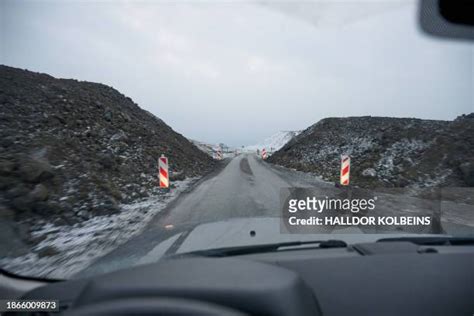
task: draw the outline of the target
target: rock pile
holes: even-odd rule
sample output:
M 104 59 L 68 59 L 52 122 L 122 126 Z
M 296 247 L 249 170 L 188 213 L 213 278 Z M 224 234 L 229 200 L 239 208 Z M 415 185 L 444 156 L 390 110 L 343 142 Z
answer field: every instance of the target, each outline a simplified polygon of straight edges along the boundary
M 326 118 L 313 125 L 301 133 L 268 159 L 271 162 L 303 171 L 315 173 L 330 181 L 339 181 L 340 154 L 348 154 L 352 157 L 351 170 L 351 183 L 363 187 L 423 187 L 446 186 L 474 186 L 474 114 L 460 116 L 455 121 L 441 121 L 404 118 L 370 117 Z
M 169 156 L 171 175 L 175 180 L 202 175 L 213 168 L 214 161 L 185 138 L 174 131 L 161 120 L 138 106 L 132 100 L 107 85 L 74 80 L 56 79 L 50 76 L 0 65 L 0 217 L 19 221 L 38 216 L 49 218 L 62 224 L 72 223 L 98 215 L 119 211 L 118 203 L 129 203 L 157 192 L 156 186 L 157 160 L 162 153 Z

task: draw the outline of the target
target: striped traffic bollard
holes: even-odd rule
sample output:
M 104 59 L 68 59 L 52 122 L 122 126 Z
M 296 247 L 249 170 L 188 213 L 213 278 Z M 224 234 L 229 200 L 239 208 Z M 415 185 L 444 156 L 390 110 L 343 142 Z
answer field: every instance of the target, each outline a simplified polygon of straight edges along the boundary
M 341 158 L 341 165 L 340 180 L 340 184 L 344 186 L 345 186 L 349 185 L 350 173 L 350 157 L 347 155 L 342 155 Z
M 262 159 L 265 159 L 263 160 L 267 159 L 267 153 L 265 148 L 263 148 L 262 151 Z
M 168 162 L 168 158 L 166 157 L 162 154 L 160 158 L 159 159 L 159 184 L 160 188 L 169 188 L 169 175 Z

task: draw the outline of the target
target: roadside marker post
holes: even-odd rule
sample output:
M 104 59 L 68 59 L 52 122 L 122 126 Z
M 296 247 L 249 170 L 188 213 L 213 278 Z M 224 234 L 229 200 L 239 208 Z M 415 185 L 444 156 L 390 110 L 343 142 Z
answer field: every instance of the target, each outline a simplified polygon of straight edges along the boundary
M 341 163 L 340 180 L 340 184 L 344 186 L 348 186 L 350 182 L 350 157 L 347 155 L 341 155 Z
M 265 148 L 263 148 L 262 151 L 262 159 L 265 160 L 267 159 L 267 153 Z
M 216 152 L 215 153 L 215 159 L 220 160 L 224 159 L 223 158 L 223 155 L 221 149 L 222 148 L 218 148 Z
M 159 179 L 159 184 L 160 188 L 163 188 L 168 189 L 169 187 L 169 173 L 168 162 L 168 158 L 166 157 L 162 154 L 160 158 L 159 159 L 159 175 L 158 173 Z

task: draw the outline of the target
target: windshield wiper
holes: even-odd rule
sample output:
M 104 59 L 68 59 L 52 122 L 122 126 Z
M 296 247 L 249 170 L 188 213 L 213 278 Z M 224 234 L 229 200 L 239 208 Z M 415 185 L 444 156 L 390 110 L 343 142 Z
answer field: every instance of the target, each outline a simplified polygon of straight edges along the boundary
M 443 245 L 451 245 L 455 246 L 466 245 L 474 245 L 474 237 L 461 237 L 439 236 L 434 237 L 403 237 L 385 238 L 377 240 L 377 242 L 393 242 L 406 241 L 411 242 L 417 245 L 434 245 L 432 246 L 438 245 L 442 246 Z
M 191 255 L 211 257 L 219 257 L 236 256 L 240 255 L 261 253 L 272 252 L 278 251 L 283 248 L 288 248 L 297 247 L 307 245 L 316 245 L 320 248 L 343 248 L 347 247 L 346 241 L 338 240 L 319 240 L 317 241 L 304 241 L 286 242 L 270 244 L 265 244 L 245 246 L 232 247 L 212 249 L 208 250 L 202 250 L 190 252 L 183 254 L 184 256 Z

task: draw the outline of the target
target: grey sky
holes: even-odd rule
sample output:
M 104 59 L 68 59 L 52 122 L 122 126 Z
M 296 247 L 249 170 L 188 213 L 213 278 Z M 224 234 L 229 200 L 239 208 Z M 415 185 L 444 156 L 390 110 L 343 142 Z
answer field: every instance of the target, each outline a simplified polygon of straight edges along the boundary
M 214 143 L 221 142 L 236 146 L 256 143 L 276 131 L 303 129 L 324 117 L 335 116 L 364 115 L 452 119 L 460 114 L 474 111 L 473 76 L 474 69 L 473 44 L 434 39 L 420 34 L 416 24 L 416 5 L 411 1 L 353 1 L 287 2 L 269 1 L 257 4 L 248 2 L 189 1 L 177 3 L 172 1 L 109 2 L 76 1 L 44 2 L 26 2 L 14 0 L 1 0 L 0 31 L 0 63 L 50 74 L 56 77 L 73 78 L 111 85 L 163 120 L 186 137 Z

